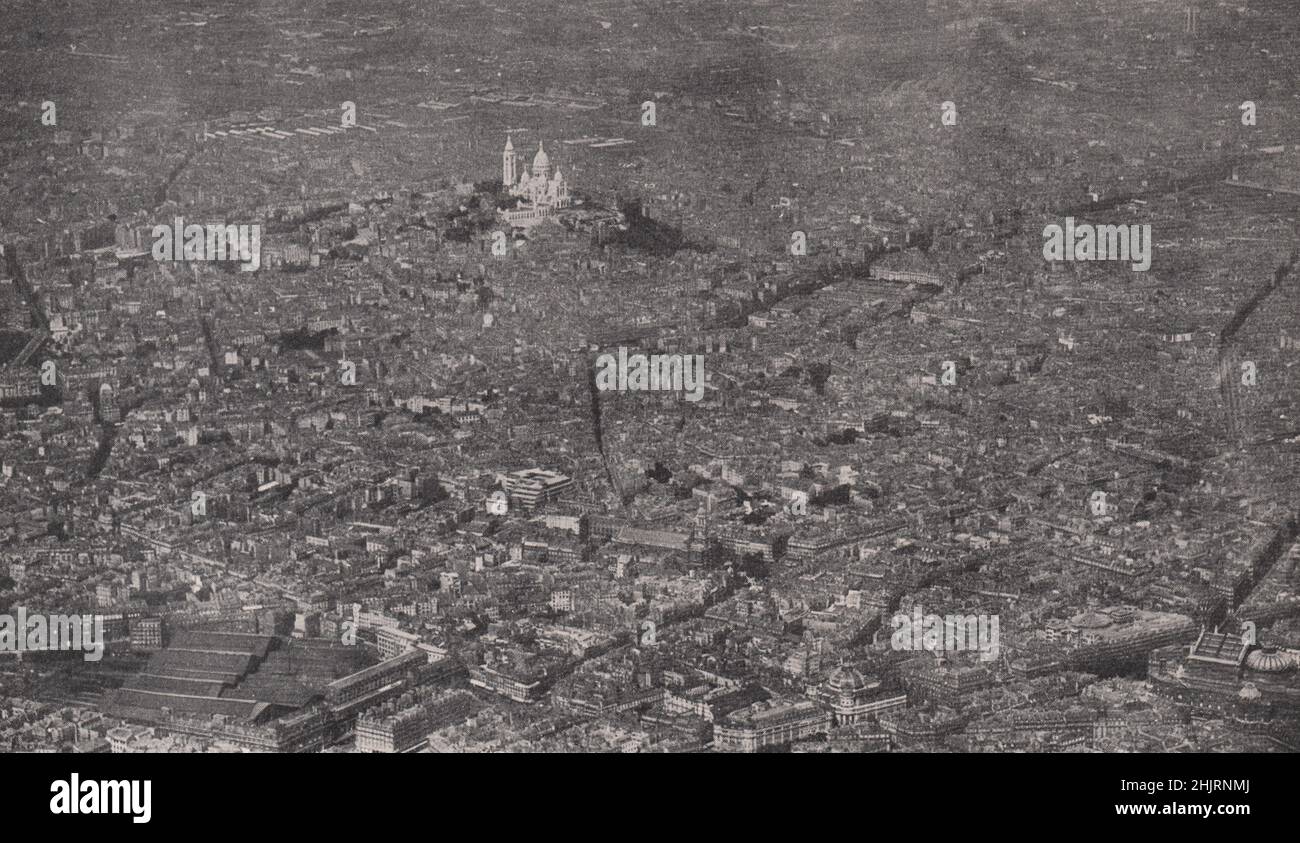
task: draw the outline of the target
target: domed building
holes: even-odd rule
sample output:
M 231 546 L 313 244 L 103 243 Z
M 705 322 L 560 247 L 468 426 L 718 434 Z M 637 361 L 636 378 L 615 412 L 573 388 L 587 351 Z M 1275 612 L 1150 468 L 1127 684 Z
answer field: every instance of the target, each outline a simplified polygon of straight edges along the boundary
M 866 680 L 860 672 L 842 665 L 832 671 L 827 681 L 826 686 L 828 692 L 838 696 L 852 697 L 866 686 Z
M 823 694 L 830 706 L 837 725 L 853 724 L 881 711 L 904 705 L 907 696 L 901 692 L 893 694 L 882 692 L 882 682 L 875 676 L 868 677 L 853 668 L 842 665 L 832 671 L 823 687 Z
M 530 164 L 519 167 L 520 157 L 516 154 L 512 141 L 508 136 L 502 155 L 502 182 L 509 195 L 520 200 L 518 208 L 501 212 L 504 220 L 516 225 L 527 225 L 546 217 L 555 210 L 570 207 L 571 201 L 568 185 L 558 167 L 553 172 L 550 158 L 541 142 Z

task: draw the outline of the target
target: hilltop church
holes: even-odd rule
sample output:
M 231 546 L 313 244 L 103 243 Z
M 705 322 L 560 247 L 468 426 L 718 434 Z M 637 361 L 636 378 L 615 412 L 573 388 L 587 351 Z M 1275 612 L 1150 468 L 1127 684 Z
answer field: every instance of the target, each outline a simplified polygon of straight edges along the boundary
M 503 220 L 515 226 L 528 226 L 549 216 L 553 211 L 569 207 L 571 200 L 567 183 L 557 167 L 552 175 L 550 158 L 541 142 L 531 164 L 519 168 L 520 158 L 516 153 L 511 140 L 508 136 L 502 155 L 502 182 L 509 195 L 520 200 L 516 208 L 499 212 Z

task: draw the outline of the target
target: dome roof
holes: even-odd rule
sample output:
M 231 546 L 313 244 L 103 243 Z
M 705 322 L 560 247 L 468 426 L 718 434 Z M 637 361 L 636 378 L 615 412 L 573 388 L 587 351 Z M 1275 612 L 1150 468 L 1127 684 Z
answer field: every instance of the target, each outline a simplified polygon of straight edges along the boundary
M 540 170 L 549 169 L 550 163 L 549 157 L 545 151 L 543 146 L 539 141 L 539 147 L 538 151 L 534 157 L 532 164 L 533 171 L 536 172 Z
M 840 666 L 833 670 L 828 680 L 828 688 L 837 693 L 848 693 L 865 686 L 865 680 L 859 672 L 851 668 Z
M 1246 657 L 1245 664 L 1250 669 L 1263 672 L 1278 673 L 1292 669 L 1296 667 L 1295 660 L 1288 654 L 1265 648 L 1260 648 L 1252 651 Z
M 879 684 L 878 680 L 866 678 L 857 670 L 841 665 L 832 671 L 827 681 L 827 689 L 833 693 L 850 695 L 854 693 L 874 686 Z
M 1074 626 L 1084 629 L 1094 629 L 1108 627 L 1114 620 L 1109 616 L 1100 612 L 1094 611 L 1085 611 L 1071 618 L 1070 621 Z

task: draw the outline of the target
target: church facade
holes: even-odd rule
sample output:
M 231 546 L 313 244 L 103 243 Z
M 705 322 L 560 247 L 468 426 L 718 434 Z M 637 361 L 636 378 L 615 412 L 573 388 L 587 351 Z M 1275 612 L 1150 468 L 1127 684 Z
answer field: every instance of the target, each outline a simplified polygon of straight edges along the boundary
M 545 218 L 556 210 L 569 207 L 571 203 L 568 185 L 558 168 L 552 169 L 549 157 L 541 143 L 530 164 L 520 166 L 522 157 L 516 154 L 512 141 L 508 136 L 502 155 L 502 183 L 509 195 L 519 200 L 518 207 L 498 212 L 503 220 L 517 226 L 526 226 Z

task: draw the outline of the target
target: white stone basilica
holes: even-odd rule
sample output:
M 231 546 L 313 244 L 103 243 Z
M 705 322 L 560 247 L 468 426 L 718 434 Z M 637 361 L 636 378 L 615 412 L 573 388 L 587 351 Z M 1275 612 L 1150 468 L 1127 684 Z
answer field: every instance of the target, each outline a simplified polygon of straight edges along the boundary
M 550 160 L 541 142 L 530 167 L 526 164 L 520 169 L 520 158 L 515 151 L 511 140 L 508 136 L 502 155 L 502 183 L 510 195 L 521 200 L 517 209 L 501 212 L 503 218 L 514 224 L 526 225 L 550 215 L 551 211 L 569 207 L 571 203 L 568 185 L 557 167 L 552 175 Z

